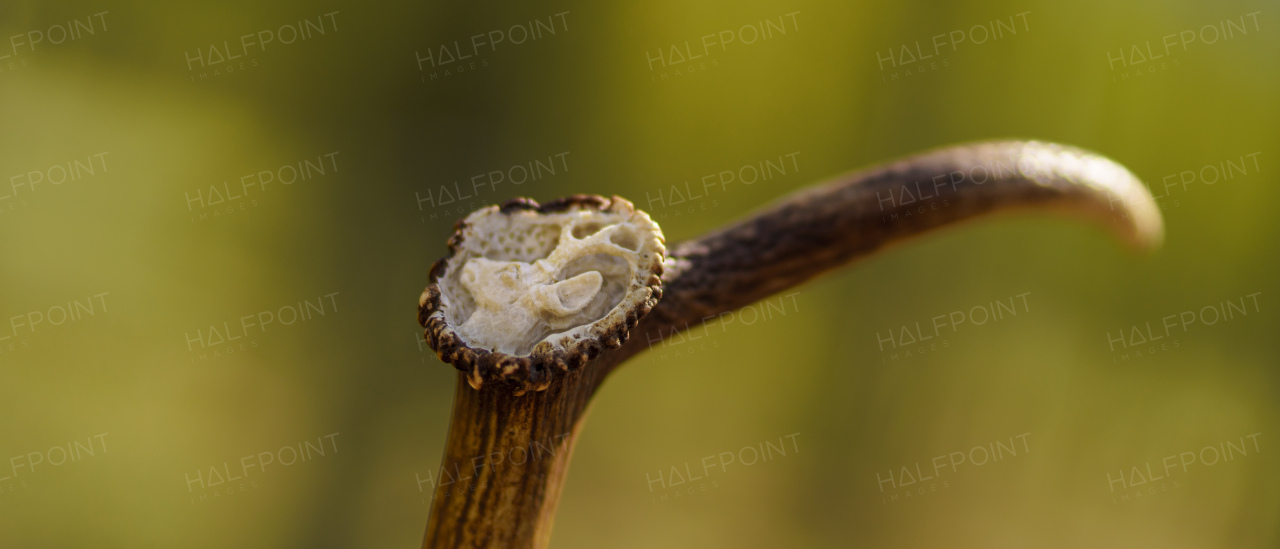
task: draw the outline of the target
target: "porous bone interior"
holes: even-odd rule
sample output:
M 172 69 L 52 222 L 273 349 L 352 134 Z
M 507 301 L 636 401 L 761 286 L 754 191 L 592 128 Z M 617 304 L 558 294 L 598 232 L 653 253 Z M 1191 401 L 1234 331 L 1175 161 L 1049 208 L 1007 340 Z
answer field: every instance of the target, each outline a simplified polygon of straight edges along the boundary
M 553 335 L 574 331 L 585 333 L 585 329 L 605 316 L 623 300 L 638 270 L 640 239 L 646 229 L 630 223 L 623 215 L 611 212 L 573 211 L 555 214 L 520 212 L 510 215 L 494 212 L 468 222 L 461 249 L 453 258 L 447 275 L 440 282 L 442 296 L 447 300 L 446 319 L 469 346 L 518 356 L 530 354 L 536 344 Z

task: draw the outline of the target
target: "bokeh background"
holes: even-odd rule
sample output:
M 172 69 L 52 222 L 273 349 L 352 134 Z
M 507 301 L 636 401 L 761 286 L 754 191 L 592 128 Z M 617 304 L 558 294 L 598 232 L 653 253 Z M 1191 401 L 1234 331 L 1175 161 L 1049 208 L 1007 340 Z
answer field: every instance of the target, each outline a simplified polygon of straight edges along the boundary
M 455 373 L 419 341 L 415 304 L 454 221 L 475 208 L 519 195 L 542 200 L 579 192 L 623 195 L 656 216 L 670 242 L 690 238 L 824 177 L 936 146 L 984 138 L 1027 137 L 1081 145 L 1120 160 L 1161 195 L 1168 243 L 1149 257 L 1128 252 L 1098 227 L 1056 219 L 1003 218 L 933 235 L 803 286 L 759 321 L 715 327 L 705 338 L 653 349 L 614 374 L 594 400 L 561 501 L 552 542 L 556 547 L 1275 547 L 1280 537 L 1277 297 L 1280 187 L 1280 7 L 1274 2 L 855 2 L 792 1 L 602 3 L 567 0 L 502 3 L 4 1 L 0 11 L 0 145 L 0 454 L 0 547 L 413 547 L 420 543 L 447 426 Z M 885 333 L 1022 294 L 1018 315 L 954 330 L 937 349 L 882 349 Z M 1250 313 L 1131 347 L 1134 327 L 1160 334 L 1161 318 L 1228 302 L 1247 305 Z M 768 161 L 794 163 L 785 175 L 677 198 L 670 187 Z M 785 441 L 789 454 L 680 483 L 671 470 L 698 472 L 702 457 Z M 998 442 L 1019 452 L 981 465 L 968 462 L 905 486 L 918 470 L 930 476 L 936 458 Z M 1164 458 L 1225 447 L 1228 440 L 1248 454 L 1165 469 Z M 557 173 L 519 184 L 489 180 L 535 161 L 557 164 Z M 245 185 L 308 162 L 327 169 L 291 184 Z M 311 311 L 292 324 L 241 327 L 288 307 Z M 1248 170 L 1212 184 L 1205 168 L 1229 161 Z M 245 470 L 240 460 L 289 460 L 291 447 L 310 457 Z M 541 37 L 514 45 L 516 25 L 533 26 Z M 673 46 L 703 58 L 670 65 Z M 469 59 L 443 65 L 441 48 Z M 1002 32 L 982 44 L 978 25 Z M 285 26 L 308 29 L 289 45 Z M 751 24 L 771 35 L 749 44 Z M 79 176 L 51 183 L 68 164 Z M 913 62 L 904 48 L 936 56 Z

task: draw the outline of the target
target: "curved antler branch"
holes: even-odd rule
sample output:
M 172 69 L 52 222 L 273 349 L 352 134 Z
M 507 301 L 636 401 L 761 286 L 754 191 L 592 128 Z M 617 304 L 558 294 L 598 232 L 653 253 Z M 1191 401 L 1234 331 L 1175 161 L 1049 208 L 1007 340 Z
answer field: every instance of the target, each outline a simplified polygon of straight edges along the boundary
M 447 318 L 440 316 L 441 290 L 433 283 L 421 297 L 419 316 L 430 342 L 444 360 L 494 382 L 481 383 L 460 371 L 442 471 L 451 483 L 436 490 L 423 547 L 544 547 L 548 543 L 555 509 L 584 411 L 598 386 L 616 366 L 658 341 L 911 237 L 966 220 L 1014 210 L 1052 211 L 1090 218 L 1107 226 L 1138 248 L 1157 247 L 1164 235 L 1158 207 L 1145 187 L 1124 167 L 1093 153 L 1056 144 L 1011 141 L 968 144 L 940 149 L 878 167 L 841 176 L 826 184 L 791 195 L 733 225 L 672 247 L 663 262 L 660 234 L 651 242 L 652 269 L 622 324 L 618 318 L 598 341 L 582 339 L 582 349 L 548 362 L 472 349 L 448 331 Z M 506 215 L 507 211 L 551 213 L 574 207 L 632 211 L 625 199 L 577 196 L 540 206 L 531 200 L 519 199 L 491 213 Z M 433 281 L 448 269 L 444 261 L 432 269 Z M 488 369 L 471 369 L 475 363 L 497 365 Z M 451 250 L 462 241 L 455 235 Z
M 647 345 L 720 314 L 746 306 L 888 246 L 943 227 L 991 214 L 1030 210 L 1060 213 L 1092 219 L 1109 227 L 1128 244 L 1141 249 L 1154 248 L 1163 241 L 1163 225 L 1157 204 L 1141 181 L 1122 166 L 1102 156 L 1073 147 L 1041 142 L 1010 141 L 976 143 L 943 148 L 873 168 L 842 175 L 823 185 L 800 191 L 726 228 L 673 246 L 663 280 L 664 297 L 638 327 Z

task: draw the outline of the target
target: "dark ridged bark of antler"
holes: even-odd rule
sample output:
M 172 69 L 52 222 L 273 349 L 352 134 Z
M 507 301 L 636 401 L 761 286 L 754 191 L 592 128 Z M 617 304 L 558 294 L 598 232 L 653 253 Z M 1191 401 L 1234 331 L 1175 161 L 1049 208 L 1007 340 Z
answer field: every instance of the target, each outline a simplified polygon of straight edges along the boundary
M 469 484 L 442 485 L 436 490 L 423 547 L 546 547 L 577 430 L 592 394 L 609 372 L 628 358 L 667 337 L 791 287 L 888 246 L 932 230 L 989 214 L 1018 210 L 1051 211 L 1087 217 L 1107 225 L 1127 242 L 1143 249 L 1159 245 L 1164 228 L 1154 199 L 1135 177 L 1118 164 L 1087 151 L 1054 144 L 1014 141 L 979 143 L 944 148 L 881 166 L 840 176 L 827 183 L 795 193 L 733 225 L 669 248 L 661 301 L 635 326 L 627 343 L 554 380 L 546 390 L 516 396 L 507 388 L 493 383 L 474 391 L 460 372 L 443 469 L 457 476 L 474 476 Z M 519 464 L 511 457 L 529 456 Z

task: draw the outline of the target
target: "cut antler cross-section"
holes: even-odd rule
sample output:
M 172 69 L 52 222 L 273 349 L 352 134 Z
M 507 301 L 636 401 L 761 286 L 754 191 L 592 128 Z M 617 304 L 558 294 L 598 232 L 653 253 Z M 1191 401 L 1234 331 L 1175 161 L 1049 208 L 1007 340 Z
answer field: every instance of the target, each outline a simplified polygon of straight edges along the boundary
M 523 199 L 479 210 L 459 223 L 449 245 L 452 254 L 435 265 L 431 275 L 433 281 L 420 298 L 420 310 L 427 339 L 444 360 L 466 373 L 469 384 L 477 390 L 489 380 L 510 385 L 516 393 L 547 388 L 555 372 L 564 373 L 574 370 L 602 352 L 620 347 L 640 318 L 649 312 L 661 294 L 660 284 L 665 251 L 662 234 L 657 225 L 625 199 L 577 196 L 543 205 Z
M 458 223 L 449 243 L 450 255 L 432 266 L 429 284 L 419 300 L 419 317 L 427 341 L 441 359 L 460 370 L 442 470 L 468 482 L 436 487 L 423 547 L 545 547 L 549 542 L 553 516 L 583 413 L 597 387 L 615 367 L 653 343 L 923 233 L 987 215 L 1015 211 L 1068 214 L 1098 222 L 1138 249 L 1158 247 L 1164 235 L 1158 206 L 1142 182 L 1122 166 L 1100 155 L 1069 146 L 1030 141 L 999 141 L 947 147 L 845 175 L 791 195 L 735 223 L 666 249 L 661 231 L 649 216 L 621 198 L 577 195 L 541 205 L 525 198 L 477 211 Z

